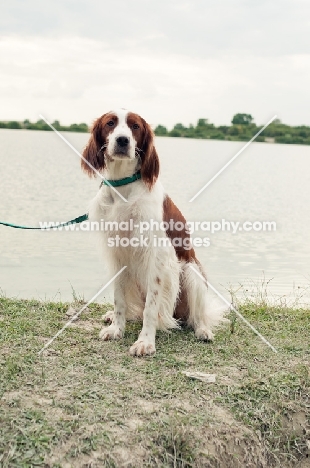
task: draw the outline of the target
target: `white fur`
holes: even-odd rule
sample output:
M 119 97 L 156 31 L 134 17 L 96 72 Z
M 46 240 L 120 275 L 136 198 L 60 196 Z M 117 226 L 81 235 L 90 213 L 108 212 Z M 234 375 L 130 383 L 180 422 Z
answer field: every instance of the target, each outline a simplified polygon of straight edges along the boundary
M 114 159 L 119 159 L 117 155 L 114 154 L 115 145 L 117 137 L 124 136 L 128 137 L 130 142 L 129 147 L 128 156 L 131 161 L 135 163 L 135 152 L 136 142 L 134 138 L 131 130 L 128 126 L 126 122 L 127 114 L 128 116 L 128 111 L 124 109 L 120 109 L 112 112 L 116 114 L 118 118 L 118 124 L 110 134 L 108 140 L 108 144 L 106 152 L 109 156 L 116 158 Z M 121 161 L 125 160 L 122 157 Z M 121 177 L 127 177 L 126 176 Z
M 184 263 L 182 270 L 182 275 L 183 285 L 187 292 L 187 297 L 189 309 L 189 317 L 187 322 L 195 331 L 196 337 L 201 340 L 212 340 L 213 336 L 212 329 L 216 327 L 223 319 L 226 307 L 220 304 L 218 300 L 211 297 L 207 289 L 205 281 L 193 271 L 193 268 L 201 274 L 204 275 L 200 265 L 194 264 Z

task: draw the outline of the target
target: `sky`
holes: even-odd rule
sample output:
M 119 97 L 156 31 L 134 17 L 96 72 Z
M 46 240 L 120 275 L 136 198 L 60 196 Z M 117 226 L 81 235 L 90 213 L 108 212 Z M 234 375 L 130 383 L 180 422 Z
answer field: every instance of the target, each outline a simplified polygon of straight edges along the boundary
M 0 35 L 0 120 L 38 120 L 40 112 L 50 121 L 59 120 L 64 124 L 84 122 L 90 124 L 95 118 L 112 109 L 123 107 L 139 113 L 154 126 L 161 123 L 171 129 L 175 123 L 181 122 L 186 125 L 197 122 L 198 118 L 207 118 L 216 125 L 229 124 L 234 114 L 239 112 L 251 114 L 257 124 L 265 124 L 275 113 L 283 122 L 293 125 L 310 125 L 310 0 L 112 0 L 56 0 L 49 2 L 34 0 L 1 1 Z

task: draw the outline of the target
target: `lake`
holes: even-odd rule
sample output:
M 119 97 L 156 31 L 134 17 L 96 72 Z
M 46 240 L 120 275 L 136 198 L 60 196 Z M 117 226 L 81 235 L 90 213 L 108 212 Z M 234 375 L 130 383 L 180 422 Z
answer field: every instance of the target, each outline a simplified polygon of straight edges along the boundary
M 309 303 L 310 261 L 310 146 L 253 143 L 201 194 L 192 203 L 188 202 L 246 143 L 219 141 L 156 137 L 156 145 L 161 161 L 161 179 L 167 191 L 189 221 L 219 221 L 224 220 L 237 222 L 276 221 L 276 231 L 267 232 L 259 231 L 216 232 L 198 231 L 195 236 L 209 237 L 211 246 L 197 248 L 198 257 L 204 266 L 211 284 L 230 299 L 228 289 L 238 290 L 238 294 L 254 294 L 263 288 L 262 283 L 269 281 L 268 296 L 276 301 L 292 303 L 298 295 L 303 295 L 301 302 Z M 100 180 L 90 180 L 81 172 L 79 158 L 54 132 L 48 132 L 0 129 L 1 195 L 0 220 L 20 224 L 37 226 L 39 221 L 65 221 L 87 212 L 89 202 L 98 190 Z M 89 300 L 109 278 L 107 267 L 96 248 L 91 232 L 24 231 L 0 226 L 0 290 L 9 297 L 72 300 L 72 291 Z M 90 135 L 64 132 L 64 136 L 81 152 Z M 112 292 L 112 286 L 98 299 L 110 300 Z

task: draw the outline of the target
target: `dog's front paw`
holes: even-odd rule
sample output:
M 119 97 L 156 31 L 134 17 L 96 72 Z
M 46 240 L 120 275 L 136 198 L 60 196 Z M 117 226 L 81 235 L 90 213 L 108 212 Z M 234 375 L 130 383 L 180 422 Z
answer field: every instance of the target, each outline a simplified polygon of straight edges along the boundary
M 113 324 L 109 326 L 104 328 L 100 331 L 99 338 L 100 338 L 105 341 L 110 340 L 115 340 L 120 339 L 123 337 L 123 333 L 121 329 Z
M 152 355 L 156 352 L 155 345 L 154 343 L 144 339 L 138 339 L 131 347 L 129 351 L 129 353 L 133 356 L 141 356 Z
M 106 312 L 102 317 L 104 323 L 111 323 L 113 322 L 114 314 L 114 310 L 109 310 L 111 311 Z
M 204 341 L 212 341 L 214 337 L 212 331 L 206 328 L 197 328 L 195 331 L 195 335 L 197 339 Z

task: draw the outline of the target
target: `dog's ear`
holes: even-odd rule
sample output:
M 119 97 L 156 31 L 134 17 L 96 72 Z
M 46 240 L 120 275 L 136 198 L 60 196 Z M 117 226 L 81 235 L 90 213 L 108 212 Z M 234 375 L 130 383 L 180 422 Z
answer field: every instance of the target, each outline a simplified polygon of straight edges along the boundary
M 82 170 L 86 172 L 90 177 L 95 176 L 96 172 L 94 170 L 99 171 L 103 170 L 105 166 L 104 149 L 101 149 L 105 142 L 104 142 L 101 129 L 102 116 L 94 122 L 92 129 L 90 138 L 86 147 L 83 152 L 81 163 Z
M 144 135 L 142 147 L 142 151 L 141 160 L 142 158 L 141 167 L 141 174 L 143 182 L 147 185 L 148 189 L 151 190 L 157 179 L 159 174 L 159 167 L 160 169 L 159 159 L 154 144 L 154 135 L 152 130 L 150 126 L 142 118 L 144 126 Z

